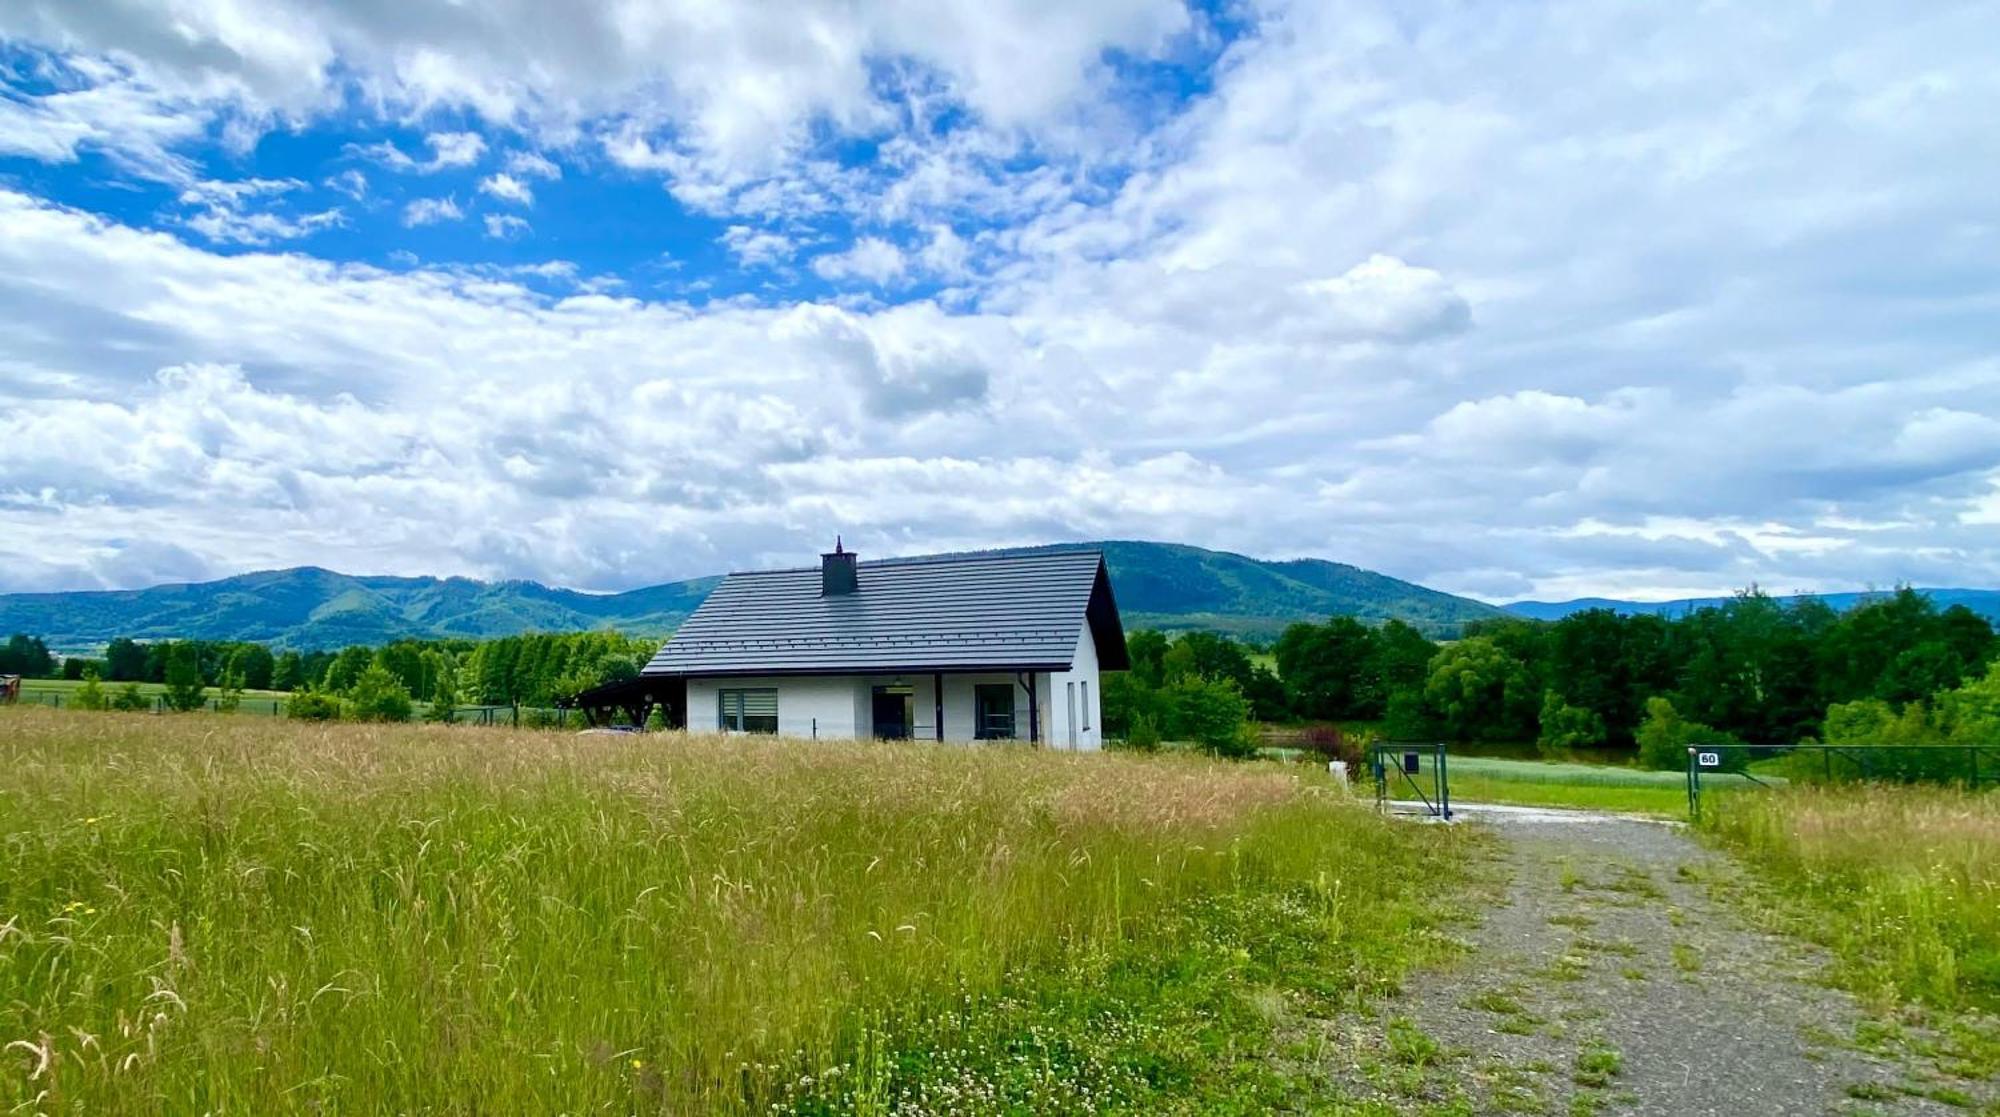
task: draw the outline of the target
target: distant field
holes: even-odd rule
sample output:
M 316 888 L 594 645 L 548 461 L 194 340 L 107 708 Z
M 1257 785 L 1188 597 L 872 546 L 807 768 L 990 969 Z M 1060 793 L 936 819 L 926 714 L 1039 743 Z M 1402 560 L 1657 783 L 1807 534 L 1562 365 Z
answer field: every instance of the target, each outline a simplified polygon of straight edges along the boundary
M 73 709 L 75 692 L 84 685 L 80 680 L 23 680 L 21 704 Z M 236 713 L 242 715 L 281 716 L 291 692 L 264 690 L 244 690 Z M 512 708 L 464 705 L 457 708 L 460 721 L 479 722 L 482 716 L 505 722 L 512 717 Z M 165 693 L 165 685 L 156 683 L 137 683 L 140 693 L 154 703 Z M 544 711 L 537 708 L 521 707 L 522 720 L 546 714 L 552 724 L 558 721 L 554 711 Z M 218 688 L 208 687 L 203 700 L 209 712 L 214 712 L 218 696 Z M 108 696 L 123 690 L 129 683 L 101 683 Z M 419 718 L 429 709 L 429 703 L 415 702 L 412 706 Z
M 1455 801 L 1595 809 L 1684 816 L 1689 808 L 1684 774 L 1605 765 L 1462 756 L 1453 753 L 1447 759 L 1450 794 Z M 1704 793 L 1746 784 L 1742 776 L 1711 774 L 1703 776 Z M 1399 780 L 1391 782 L 1392 797 L 1402 800 L 1415 799 L 1405 783 Z M 1430 787 L 1427 774 L 1418 780 L 1427 795 Z
M 18 706 L 0 715 L 0 1004 L 0 1102 L 23 1112 L 1101 1112 L 1336 1110 L 1349 1102 L 1279 1041 L 1396 983 L 1411 966 L 1445 955 L 1470 829 L 1397 826 L 1301 769 L 1173 757 L 1059 754 L 1022 748 L 632 737 L 422 726 L 320 725 L 238 717 L 93 714 Z
M 23 679 L 21 702 L 32 704 L 57 705 L 66 708 L 72 705 L 75 692 L 85 684 L 77 680 Z M 291 696 L 286 692 L 263 690 L 244 690 L 238 712 L 269 714 L 282 711 L 282 703 Z M 166 692 L 163 683 L 145 683 L 101 682 L 101 686 L 107 695 L 114 694 L 129 685 L 137 685 L 141 694 L 154 700 Z M 212 704 L 217 695 L 217 688 L 208 688 L 205 698 Z

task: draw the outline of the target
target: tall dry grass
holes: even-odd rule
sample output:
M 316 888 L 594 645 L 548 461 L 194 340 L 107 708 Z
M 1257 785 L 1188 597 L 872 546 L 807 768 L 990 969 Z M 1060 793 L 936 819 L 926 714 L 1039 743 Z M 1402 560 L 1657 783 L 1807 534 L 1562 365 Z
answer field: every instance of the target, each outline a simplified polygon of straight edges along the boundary
M 1936 786 L 1793 787 L 1715 797 L 1704 805 L 1703 826 L 1742 854 L 1788 894 L 1804 902 L 1793 920 L 1801 931 L 1833 948 L 1848 984 L 1884 1002 L 1912 1000 L 1949 1008 L 2000 1006 L 2000 796 Z
M 1400 836 L 1315 783 L 1283 770 L 1169 758 L 1064 755 L 1020 750 L 679 737 L 611 738 L 428 726 L 312 725 L 197 715 L 170 718 L 14 709 L 0 715 L 0 1099 L 52 1111 L 351 1112 L 744 1111 L 776 1105 L 867 1112 L 926 1093 L 934 1058 L 896 1060 L 940 1029 L 977 1030 L 981 1004 L 1056 1001 L 1074 990 L 1040 986 L 1125 956 L 1202 959 L 1184 914 L 1229 897 L 1279 896 L 1322 943 L 1350 950 L 1346 987 L 1392 979 L 1401 955 L 1368 944 L 1405 941 L 1430 918 L 1416 883 L 1424 871 L 1448 871 L 1451 836 L 1429 830 Z

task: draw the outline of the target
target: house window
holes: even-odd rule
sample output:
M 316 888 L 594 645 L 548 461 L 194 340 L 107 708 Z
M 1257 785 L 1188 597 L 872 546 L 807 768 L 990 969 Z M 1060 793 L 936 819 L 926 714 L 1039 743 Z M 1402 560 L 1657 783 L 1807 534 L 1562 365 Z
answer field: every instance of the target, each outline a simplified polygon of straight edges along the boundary
M 778 691 L 774 688 L 756 688 L 752 689 L 727 689 L 719 691 L 719 728 L 724 731 L 775 734 L 778 730 Z
M 1077 682 L 1071 681 L 1066 684 L 1066 695 L 1068 711 L 1067 728 L 1068 745 L 1074 749 L 1077 743 L 1078 710 L 1077 703 Z
M 1078 683 L 1081 689 L 1082 727 L 1087 733 L 1091 728 L 1090 720 L 1091 714 L 1088 680 Z
M 1015 738 L 1013 683 L 997 684 L 976 684 L 974 688 L 975 739 L 987 740 L 992 739 L 1001 740 Z

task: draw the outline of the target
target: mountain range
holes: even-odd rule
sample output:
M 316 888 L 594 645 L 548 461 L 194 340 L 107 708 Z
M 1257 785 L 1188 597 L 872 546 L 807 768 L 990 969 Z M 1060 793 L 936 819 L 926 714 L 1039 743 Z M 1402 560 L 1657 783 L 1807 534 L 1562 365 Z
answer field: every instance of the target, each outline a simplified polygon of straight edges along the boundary
M 613 628 L 635 635 L 666 636 L 695 609 L 721 576 L 703 577 L 603 595 L 520 581 L 349 575 L 312 566 L 135 590 L 0 594 L 0 636 L 17 632 L 39 635 L 58 651 L 81 652 L 98 649 L 114 637 L 248 640 L 301 650 L 381 643 L 404 637 L 491 637 L 526 632 Z M 1012 549 L 1026 552 L 1091 548 L 1104 552 L 1126 627 L 1174 631 L 1205 630 L 1258 639 L 1272 639 L 1289 623 L 1344 614 L 1373 624 L 1395 617 L 1436 636 L 1454 636 L 1466 622 L 1511 615 L 1551 621 L 1590 608 L 1677 615 L 1729 600 L 1722 596 L 1655 602 L 1590 597 L 1560 602 L 1521 601 L 1497 607 L 1352 566 L 1320 559 L 1264 560 L 1182 544 L 1136 541 L 1104 541 Z M 1941 607 L 1960 603 L 2000 623 L 2000 590 L 1924 589 Z M 1851 607 L 1869 594 L 1837 593 L 1818 596 L 1838 610 Z
M 521 581 L 488 582 L 465 578 L 365 576 L 304 567 L 135 590 L 0 594 L 0 632 L 37 634 L 58 650 L 80 652 L 100 647 L 114 637 L 249 640 L 302 650 L 384 642 L 403 637 L 491 637 L 522 632 L 615 628 L 631 634 L 665 636 L 696 608 L 720 576 L 674 582 L 613 594 L 595 594 Z M 1106 541 L 1018 549 L 1029 551 L 1088 548 L 1104 552 L 1126 627 L 1213 631 L 1269 639 L 1293 621 L 1347 614 L 1372 623 L 1399 617 L 1435 635 L 1452 635 L 1466 621 L 1503 615 L 1495 607 L 1362 569 L 1319 559 L 1268 561 L 1176 543 Z

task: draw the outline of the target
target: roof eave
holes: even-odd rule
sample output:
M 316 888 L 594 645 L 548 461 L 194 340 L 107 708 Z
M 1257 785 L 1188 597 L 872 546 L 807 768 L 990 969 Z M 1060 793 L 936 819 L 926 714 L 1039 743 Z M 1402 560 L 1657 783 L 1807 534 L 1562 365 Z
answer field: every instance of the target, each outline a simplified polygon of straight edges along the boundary
M 640 678 L 682 678 L 807 677 L 811 676 L 858 677 L 892 674 L 1000 674 L 1022 672 L 1065 672 L 1072 669 L 1074 662 L 1054 661 L 1035 661 L 975 665 L 961 664 L 945 665 L 921 663 L 854 666 L 849 665 L 796 667 L 701 667 L 649 669 L 641 673 Z

